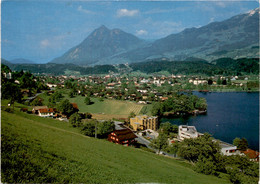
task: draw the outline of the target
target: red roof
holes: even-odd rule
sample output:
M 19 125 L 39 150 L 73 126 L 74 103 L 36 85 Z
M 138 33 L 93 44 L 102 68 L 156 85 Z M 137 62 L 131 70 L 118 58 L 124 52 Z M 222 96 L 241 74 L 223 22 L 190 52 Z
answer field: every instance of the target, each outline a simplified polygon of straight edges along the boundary
M 45 109 L 39 109 L 39 112 L 42 113 L 49 113 L 54 112 L 54 109 L 52 108 L 47 109 L 49 108 L 43 108 Z
M 114 137 L 118 138 L 119 141 L 133 139 L 138 137 L 129 129 L 123 129 L 121 130 L 116 130 L 109 135 L 110 136 L 116 136 Z
M 259 153 L 259 152 L 249 149 L 245 150 L 247 151 L 242 151 L 243 153 L 251 159 L 257 159 L 258 161 Z

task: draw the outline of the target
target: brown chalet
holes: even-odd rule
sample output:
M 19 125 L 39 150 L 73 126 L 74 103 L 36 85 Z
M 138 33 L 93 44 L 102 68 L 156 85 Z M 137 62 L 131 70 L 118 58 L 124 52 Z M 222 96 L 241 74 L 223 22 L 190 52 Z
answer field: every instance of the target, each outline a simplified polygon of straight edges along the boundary
M 122 129 L 120 130 L 116 130 L 112 132 L 112 133 L 108 135 L 108 141 L 113 142 L 117 144 L 120 144 L 129 146 L 129 145 L 134 143 L 135 142 L 135 138 L 137 138 L 137 136 L 129 129 Z

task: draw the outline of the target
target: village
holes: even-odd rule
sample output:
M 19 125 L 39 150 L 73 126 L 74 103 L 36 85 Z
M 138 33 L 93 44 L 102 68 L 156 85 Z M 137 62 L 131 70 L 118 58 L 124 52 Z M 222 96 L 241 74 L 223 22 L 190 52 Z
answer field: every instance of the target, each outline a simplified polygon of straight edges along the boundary
M 136 101 L 141 104 L 148 104 L 154 101 L 164 101 L 168 99 L 168 95 L 176 91 L 190 92 L 191 91 L 212 92 L 217 91 L 245 91 L 249 92 L 258 85 L 250 80 L 256 80 L 256 76 L 216 76 L 210 77 L 196 76 L 176 75 L 164 76 L 166 75 L 137 76 L 123 76 L 116 74 L 111 74 L 109 75 L 93 75 L 80 77 L 63 75 L 59 76 L 41 76 L 40 79 L 44 81 L 49 88 L 73 88 L 79 94 L 86 94 L 94 97 L 111 99 Z

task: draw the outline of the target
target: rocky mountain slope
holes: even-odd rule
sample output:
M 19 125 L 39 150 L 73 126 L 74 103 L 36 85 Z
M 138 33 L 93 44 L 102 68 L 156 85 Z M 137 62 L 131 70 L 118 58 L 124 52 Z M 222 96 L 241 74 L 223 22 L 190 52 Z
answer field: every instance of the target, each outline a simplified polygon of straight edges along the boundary
M 102 26 L 95 30 L 81 43 L 68 51 L 62 56 L 51 61 L 53 63 L 71 63 L 83 65 L 87 65 L 95 63 L 107 57 L 112 56 L 116 54 L 120 54 L 130 50 L 138 48 L 145 44 L 146 42 L 134 36 L 119 29 L 115 29 L 111 30 L 104 26 Z
M 51 61 L 53 63 L 72 63 L 82 65 L 113 64 L 124 63 L 131 63 L 160 58 L 166 58 L 169 60 L 186 60 L 190 57 L 204 59 L 210 61 L 224 57 L 229 57 L 235 59 L 244 57 L 255 58 L 259 57 L 259 8 L 258 8 L 245 14 L 241 14 L 221 22 L 214 22 L 199 28 L 190 28 L 176 34 L 172 34 L 161 39 L 159 39 L 151 43 L 144 41 L 134 36 L 119 29 L 110 30 L 104 26 L 102 26 L 94 31 L 81 43 L 68 51 L 62 56 Z

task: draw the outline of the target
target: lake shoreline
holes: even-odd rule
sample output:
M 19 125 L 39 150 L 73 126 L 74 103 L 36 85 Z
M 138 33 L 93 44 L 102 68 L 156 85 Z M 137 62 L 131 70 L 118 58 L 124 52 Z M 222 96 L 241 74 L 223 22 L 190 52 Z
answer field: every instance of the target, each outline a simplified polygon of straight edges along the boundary
M 226 93 L 220 92 L 202 93 L 197 91 L 193 91 L 193 94 L 201 97 L 206 98 L 208 106 L 207 110 L 207 114 L 204 115 L 176 117 L 172 118 L 162 117 L 161 120 L 162 123 L 167 121 L 173 124 L 180 125 L 186 125 L 195 126 L 199 132 L 207 132 L 216 138 L 232 144 L 234 138 L 238 137 L 242 138 L 245 137 L 248 141 L 250 149 L 251 148 L 254 150 L 259 150 L 259 97 L 258 93 L 254 93 L 234 92 L 233 93 L 227 92 Z

